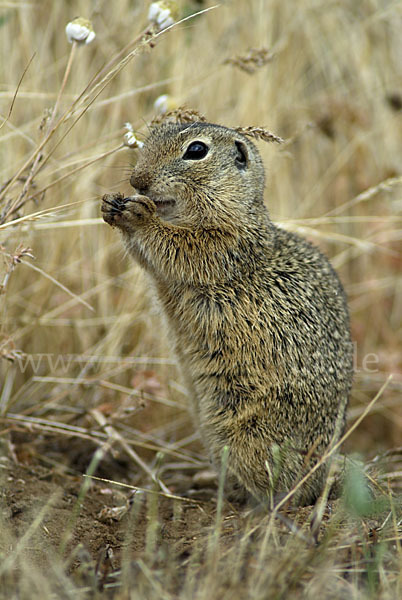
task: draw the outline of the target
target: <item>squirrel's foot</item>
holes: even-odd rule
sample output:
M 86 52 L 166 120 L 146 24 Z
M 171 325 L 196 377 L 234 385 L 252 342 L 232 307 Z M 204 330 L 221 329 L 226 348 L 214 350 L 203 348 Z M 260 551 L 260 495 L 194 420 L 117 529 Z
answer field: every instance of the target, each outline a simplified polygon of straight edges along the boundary
M 115 194 L 107 194 L 103 196 L 101 209 L 103 218 L 109 225 L 117 227 L 123 230 L 128 231 L 142 225 L 154 216 L 156 209 L 154 202 L 145 196 L 136 195 L 125 198 L 120 192 Z

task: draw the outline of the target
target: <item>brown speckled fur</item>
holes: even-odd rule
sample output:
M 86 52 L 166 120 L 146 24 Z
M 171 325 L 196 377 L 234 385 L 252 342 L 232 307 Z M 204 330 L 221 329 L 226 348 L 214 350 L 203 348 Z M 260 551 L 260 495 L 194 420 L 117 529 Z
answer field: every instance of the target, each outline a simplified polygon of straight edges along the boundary
M 229 447 L 228 470 L 257 499 L 266 503 L 269 496 L 288 492 L 342 432 L 352 377 L 352 351 L 345 295 L 337 276 L 326 258 L 313 246 L 301 237 L 278 228 L 271 221 L 263 201 L 264 167 L 255 145 L 236 131 L 206 122 L 182 125 L 167 124 L 153 128 L 139 156 L 130 181 L 138 194 L 125 199 L 121 194 L 105 195 L 102 208 L 105 221 L 121 230 L 128 250 L 149 274 L 160 303 L 191 400 L 193 414 L 211 458 L 218 469 L 224 445 Z M 326 473 L 323 466 L 306 482 L 294 499 L 299 505 L 313 502 L 321 492 Z M 200 161 L 182 157 L 193 141 L 202 141 L 210 150 Z

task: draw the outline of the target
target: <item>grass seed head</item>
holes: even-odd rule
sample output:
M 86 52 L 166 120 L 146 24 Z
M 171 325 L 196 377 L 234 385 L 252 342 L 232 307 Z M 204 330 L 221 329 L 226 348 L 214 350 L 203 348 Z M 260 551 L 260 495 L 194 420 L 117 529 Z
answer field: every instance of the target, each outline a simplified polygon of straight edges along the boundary
M 242 134 L 251 138 L 258 139 L 268 142 L 284 143 L 284 139 L 264 128 L 260 127 L 248 126 L 250 127 L 238 127 L 234 129 Z
M 194 109 L 189 108 L 185 106 L 180 106 L 166 112 L 155 116 L 150 125 L 152 126 L 159 125 L 163 123 L 187 123 L 202 122 L 206 122 L 206 118 L 204 116 Z
M 249 74 L 253 74 L 260 68 L 272 61 L 276 53 L 269 51 L 266 47 L 261 48 L 251 48 L 246 55 L 240 55 L 226 59 L 223 64 L 230 64 Z

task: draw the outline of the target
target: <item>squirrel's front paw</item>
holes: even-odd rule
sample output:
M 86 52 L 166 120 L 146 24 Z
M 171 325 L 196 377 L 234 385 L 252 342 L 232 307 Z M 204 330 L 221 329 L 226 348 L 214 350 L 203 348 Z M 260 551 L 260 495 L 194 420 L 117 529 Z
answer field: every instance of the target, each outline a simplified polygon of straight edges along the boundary
M 145 196 L 136 195 L 125 198 L 120 192 L 115 194 L 107 194 L 103 196 L 102 201 L 102 207 L 101 207 L 103 218 L 109 225 L 118 227 L 123 230 L 129 230 L 148 221 L 154 215 L 156 208 L 154 202 Z

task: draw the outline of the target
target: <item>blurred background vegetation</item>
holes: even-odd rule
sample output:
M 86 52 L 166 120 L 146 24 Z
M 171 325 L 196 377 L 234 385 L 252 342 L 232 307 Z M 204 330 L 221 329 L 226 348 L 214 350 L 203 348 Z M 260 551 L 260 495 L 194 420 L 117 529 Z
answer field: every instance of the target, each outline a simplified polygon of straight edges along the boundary
M 15 420 L 3 421 L 4 437 L 10 436 L 22 461 L 40 452 L 37 433 L 27 437 L 27 426 L 41 431 L 43 459 L 82 469 L 87 465 L 86 440 L 78 438 L 76 453 L 60 455 L 47 421 L 90 428 L 97 426 L 89 412 L 95 408 L 128 437 L 147 460 L 154 461 L 154 452 L 143 448 L 179 447 L 190 455 L 195 436 L 185 409 L 185 395 L 155 311 L 150 302 L 143 272 L 124 255 L 118 235 L 100 219 L 99 200 L 103 193 L 115 191 L 130 192 L 128 178 L 137 152 L 122 146 L 125 121 L 130 121 L 139 139 L 147 134 L 147 125 L 157 112 L 153 104 L 160 95 L 168 94 L 171 107 L 185 105 L 201 112 L 209 121 L 231 126 L 264 126 L 287 140 L 282 146 L 258 143 L 267 169 L 266 203 L 274 220 L 308 237 L 329 255 L 347 290 L 356 350 L 356 374 L 349 415 L 350 422 L 358 417 L 392 372 L 393 376 L 371 414 L 347 442 L 346 449 L 368 457 L 400 443 L 402 422 L 400 333 L 402 311 L 401 272 L 402 24 L 402 3 L 385 0 L 304 0 L 297 2 L 279 0 L 225 1 L 219 3 L 182 1 L 179 6 L 181 18 L 212 8 L 185 21 L 147 43 L 139 41 L 147 25 L 148 3 L 131 0 L 60 1 L 42 0 L 38 2 L 0 2 L 0 165 L 2 281 L 0 347 L 2 353 L 0 414 Z M 78 15 L 91 19 L 97 36 L 91 44 L 78 47 L 70 60 L 67 80 L 62 85 L 71 50 L 64 33 L 66 23 Z M 254 49 L 262 50 L 262 65 L 249 62 Z M 120 62 L 131 51 L 131 60 Z M 59 95 L 57 114 L 52 115 Z
M 148 2 L 129 0 L 0 0 L 0 463 L 2 507 L 0 514 L 0 598 L 99 598 L 104 581 L 109 581 L 109 596 L 122 585 L 120 598 L 178 598 L 229 598 L 397 598 L 401 589 L 400 521 L 389 491 L 389 513 L 372 523 L 361 517 L 370 503 L 360 468 L 350 470 L 346 512 L 301 510 L 292 516 L 268 515 L 249 527 L 240 514 L 223 512 L 215 493 L 201 506 L 151 497 L 145 510 L 140 496 L 120 534 L 115 497 L 109 489 L 93 486 L 83 509 L 82 477 L 96 451 L 97 475 L 145 487 L 160 479 L 177 495 L 188 491 L 206 464 L 206 454 L 186 412 L 186 397 L 156 310 L 147 294 L 145 275 L 124 253 L 119 237 L 100 218 L 100 197 L 107 192 L 130 193 L 129 176 L 138 152 L 123 145 L 124 123 L 130 122 L 139 140 L 158 111 L 154 101 L 166 94 L 170 108 L 186 106 L 225 126 L 263 126 L 286 140 L 282 145 L 258 142 L 267 170 L 266 203 L 275 222 L 303 234 L 328 254 L 348 293 L 355 351 L 355 378 L 347 424 L 362 416 L 369 402 L 378 395 L 370 414 L 348 438 L 343 450 L 368 461 L 383 451 L 391 488 L 401 487 L 400 447 L 402 423 L 401 329 L 402 91 L 402 1 L 387 0 L 313 0 L 179 1 L 179 18 L 190 17 L 158 35 L 149 31 Z M 97 37 L 90 45 L 69 45 L 64 26 L 78 15 L 91 19 Z M 122 572 L 112 563 L 112 549 L 123 552 Z M 75 537 L 66 556 L 65 526 Z M 83 569 L 88 562 L 93 565 L 84 578 Z M 126 536 L 133 535 L 133 553 Z M 75 583 L 67 576 L 75 568 Z M 111 568 L 116 578 L 106 579 Z

